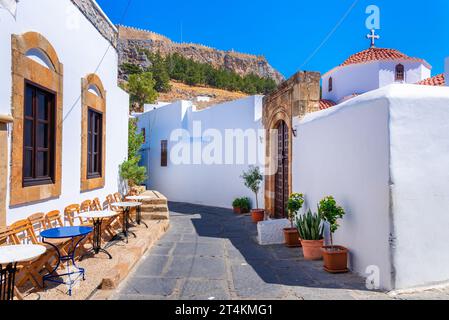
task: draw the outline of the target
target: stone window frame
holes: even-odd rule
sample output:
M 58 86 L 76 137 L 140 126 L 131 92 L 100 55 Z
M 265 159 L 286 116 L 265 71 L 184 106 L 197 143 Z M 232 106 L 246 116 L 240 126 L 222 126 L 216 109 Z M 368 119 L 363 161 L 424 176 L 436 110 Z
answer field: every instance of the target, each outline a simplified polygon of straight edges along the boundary
M 60 62 L 57 53 L 49 41 L 42 35 L 36 32 L 27 32 L 21 35 L 12 35 L 12 114 L 13 118 L 10 185 L 10 206 L 17 206 L 58 197 L 61 195 L 62 155 L 63 98 L 63 66 Z M 24 104 L 25 82 L 30 81 L 55 93 L 56 101 L 56 112 L 55 123 L 56 121 L 54 184 L 23 187 L 23 138 Z M 26 55 L 31 49 L 38 49 L 46 55 L 51 63 L 51 68 L 47 68 Z
M 98 75 L 94 74 L 90 74 L 81 79 L 81 92 L 82 90 L 81 99 L 82 106 L 81 141 L 81 171 L 80 186 L 81 192 L 85 192 L 97 189 L 103 188 L 105 184 L 106 142 L 106 92 L 102 82 Z M 88 142 L 88 109 L 92 109 L 102 114 L 102 148 L 101 171 L 101 177 L 88 178 L 87 152 Z M 95 86 L 98 90 L 99 96 L 93 93 L 88 89 L 92 86 Z

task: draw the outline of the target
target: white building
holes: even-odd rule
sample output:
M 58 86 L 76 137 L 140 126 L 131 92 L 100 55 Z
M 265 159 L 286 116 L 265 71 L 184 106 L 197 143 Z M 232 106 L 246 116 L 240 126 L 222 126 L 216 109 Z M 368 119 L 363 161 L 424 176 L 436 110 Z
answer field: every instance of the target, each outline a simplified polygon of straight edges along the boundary
M 349 248 L 352 270 L 365 275 L 371 274 L 374 280 L 379 276 L 381 289 L 398 289 L 431 284 L 449 280 L 449 253 L 446 249 L 449 203 L 449 88 L 412 85 L 390 85 L 352 99 L 335 107 L 308 115 L 301 120 L 297 118 L 293 120 L 298 129 L 298 135 L 293 142 L 293 190 L 306 194 L 306 201 L 313 210 L 319 200 L 328 195 L 333 195 L 347 212 L 334 238 L 335 242 Z
M 228 208 L 232 207 L 232 202 L 235 198 L 246 196 L 252 199 L 255 205 L 254 195 L 244 185 L 240 176 L 251 164 L 263 166 L 264 139 L 261 122 L 262 108 L 262 96 L 252 96 L 246 98 L 213 106 L 206 109 L 197 111 L 191 101 L 180 101 L 169 104 L 150 105 L 145 107 L 146 112 L 138 116 L 138 128 L 144 132 L 146 137 L 142 152 L 142 164 L 148 168 L 148 175 L 147 188 L 158 190 L 172 201 L 184 202 Z M 186 150 L 186 159 L 179 159 L 180 149 Z M 263 208 L 263 197 L 261 192 L 259 198 L 259 206 Z M 182 139 L 177 135 L 180 129 L 184 130 Z
M 322 94 L 324 100 L 329 100 L 337 104 L 345 101 L 353 97 L 394 83 L 411 84 L 417 83 L 430 77 L 432 66 L 422 59 L 411 57 L 395 49 L 377 48 L 373 46 L 368 49 L 352 55 L 340 65 L 325 73 L 322 77 Z
M 117 30 L 94 1 L 78 0 L 40 0 L 38 4 L 33 0 L 21 0 L 17 5 L 16 19 L 6 10 L 0 8 L 0 78 L 0 140 L 0 224 L 9 224 L 37 212 L 47 212 L 53 210 L 63 210 L 65 206 L 96 197 L 104 198 L 108 194 L 119 190 L 118 166 L 127 156 L 128 107 L 129 103 L 128 95 L 117 86 L 117 71 L 118 55 L 116 50 Z M 88 142 L 88 138 L 92 139 L 93 145 Z

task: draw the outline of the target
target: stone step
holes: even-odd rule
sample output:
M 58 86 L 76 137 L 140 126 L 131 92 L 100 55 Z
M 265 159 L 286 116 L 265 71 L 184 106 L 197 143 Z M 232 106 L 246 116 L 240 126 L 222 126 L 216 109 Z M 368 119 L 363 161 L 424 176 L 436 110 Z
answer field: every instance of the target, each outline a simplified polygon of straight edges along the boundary
M 157 191 L 149 190 L 141 194 L 151 198 L 143 201 L 142 200 L 143 205 L 141 206 L 142 218 L 150 220 L 169 220 L 169 215 L 168 202 L 167 198 Z
M 168 220 L 169 218 L 169 213 L 167 212 L 142 212 L 142 218 L 145 220 Z
M 142 205 L 141 207 L 141 211 L 144 212 L 149 212 L 147 213 L 156 212 L 168 212 L 168 208 L 167 205 Z
M 145 205 L 166 205 L 168 204 L 167 200 L 163 199 L 154 199 L 150 200 L 146 200 L 140 201 Z
M 142 202 L 142 203 L 147 204 L 159 204 L 164 205 L 162 204 L 167 204 L 167 198 L 160 193 L 156 191 L 154 191 L 148 190 L 150 191 L 146 191 L 141 195 L 146 196 L 151 198 L 143 201 Z

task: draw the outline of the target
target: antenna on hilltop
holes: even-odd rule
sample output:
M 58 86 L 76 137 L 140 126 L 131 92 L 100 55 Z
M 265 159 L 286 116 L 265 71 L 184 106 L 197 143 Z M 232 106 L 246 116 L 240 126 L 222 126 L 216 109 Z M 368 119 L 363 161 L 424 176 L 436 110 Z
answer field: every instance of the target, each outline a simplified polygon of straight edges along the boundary
M 180 29 L 181 39 L 181 43 L 183 43 L 183 21 L 181 21 L 180 24 Z

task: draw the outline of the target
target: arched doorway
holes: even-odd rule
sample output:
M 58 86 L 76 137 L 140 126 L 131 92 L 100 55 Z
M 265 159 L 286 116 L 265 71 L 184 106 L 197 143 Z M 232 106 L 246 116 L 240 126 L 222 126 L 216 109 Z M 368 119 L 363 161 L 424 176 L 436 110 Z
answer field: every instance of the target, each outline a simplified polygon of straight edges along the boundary
M 289 130 L 287 125 L 282 119 L 277 126 L 277 170 L 275 176 L 275 218 L 284 218 L 288 217 L 287 209 L 286 208 L 289 195 L 289 146 L 290 148 L 289 139 Z

